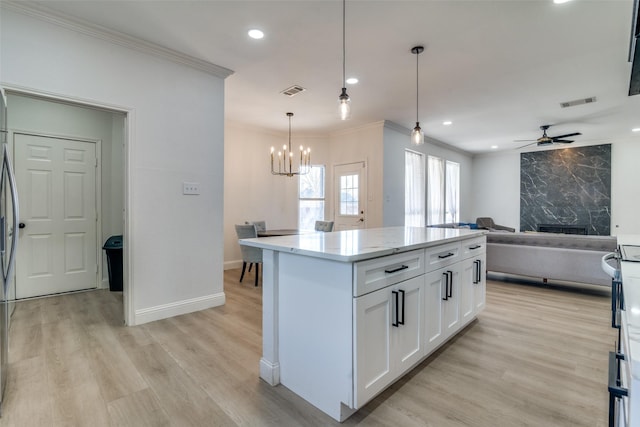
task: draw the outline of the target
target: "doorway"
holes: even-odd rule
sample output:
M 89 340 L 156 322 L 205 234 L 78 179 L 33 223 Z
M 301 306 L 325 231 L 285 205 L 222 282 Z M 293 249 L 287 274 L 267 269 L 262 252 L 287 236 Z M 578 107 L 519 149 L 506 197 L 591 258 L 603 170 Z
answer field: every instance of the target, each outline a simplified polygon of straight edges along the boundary
M 92 288 L 109 288 L 106 260 L 102 245 L 110 236 L 124 234 L 124 202 L 125 198 L 124 159 L 124 146 L 126 131 L 126 113 L 24 93 L 8 92 L 7 120 L 11 139 L 14 143 L 14 166 L 19 192 L 29 194 L 33 189 L 24 188 L 36 186 L 35 193 L 30 196 L 19 194 L 20 204 L 26 206 L 21 214 L 26 227 L 19 232 L 26 235 L 47 221 L 34 221 L 24 216 L 31 216 L 27 201 L 21 201 L 25 197 L 37 197 L 40 211 L 35 214 L 42 216 L 46 197 L 63 198 L 65 186 L 70 190 L 64 198 L 62 217 L 71 216 L 74 226 L 83 226 L 63 236 L 55 225 L 51 231 L 51 239 L 45 237 L 49 231 L 42 232 L 39 245 L 35 247 L 22 235 L 18 250 L 17 268 L 39 282 L 63 283 L 61 287 L 43 286 L 45 294 Z M 33 147 L 41 147 L 35 149 L 37 158 L 47 152 L 59 156 L 58 163 L 72 163 L 76 168 L 85 163 L 80 169 L 65 170 L 65 166 L 56 167 L 50 172 L 42 168 L 43 158 L 38 162 L 28 157 L 33 155 Z M 14 289 L 17 299 L 34 296 L 25 281 L 24 275 L 17 272 Z M 63 177 L 56 187 L 47 188 L 46 175 Z M 62 272 L 63 280 L 56 279 L 53 271 Z M 26 153 L 20 153 L 21 147 L 29 147 Z
M 338 165 L 334 166 L 334 198 L 335 220 L 334 228 L 336 231 L 366 228 L 366 218 L 365 214 L 366 206 L 366 188 L 367 184 L 366 179 L 366 166 L 365 162 L 357 162 L 353 163 Z

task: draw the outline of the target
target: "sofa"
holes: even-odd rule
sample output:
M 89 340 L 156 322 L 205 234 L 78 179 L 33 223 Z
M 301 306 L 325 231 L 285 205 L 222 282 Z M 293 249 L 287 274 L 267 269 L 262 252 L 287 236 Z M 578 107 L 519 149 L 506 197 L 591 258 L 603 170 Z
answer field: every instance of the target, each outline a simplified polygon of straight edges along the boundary
M 548 280 L 557 280 L 607 286 L 611 285 L 611 277 L 604 273 L 601 267 L 601 259 L 605 254 L 615 251 L 617 246 L 617 240 L 615 236 L 602 236 L 525 232 L 520 233 L 500 232 L 489 232 L 487 236 L 486 269 L 488 271 L 542 278 L 544 282 Z

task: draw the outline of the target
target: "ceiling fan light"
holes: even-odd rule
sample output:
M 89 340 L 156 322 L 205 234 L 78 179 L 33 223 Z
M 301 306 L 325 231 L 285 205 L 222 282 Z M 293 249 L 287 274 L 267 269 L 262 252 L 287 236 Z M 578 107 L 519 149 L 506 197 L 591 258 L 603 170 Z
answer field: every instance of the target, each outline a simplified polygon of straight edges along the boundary
M 416 126 L 414 128 L 411 133 L 411 143 L 416 146 L 425 144 L 424 143 L 424 134 L 421 129 L 419 125 L 419 122 L 416 122 Z

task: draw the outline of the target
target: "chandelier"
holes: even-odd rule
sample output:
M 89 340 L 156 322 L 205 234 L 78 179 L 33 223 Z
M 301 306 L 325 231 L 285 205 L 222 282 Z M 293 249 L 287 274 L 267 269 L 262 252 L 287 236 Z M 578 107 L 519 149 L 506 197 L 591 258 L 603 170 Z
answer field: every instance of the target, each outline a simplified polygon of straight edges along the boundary
M 270 154 L 271 160 L 271 173 L 275 175 L 292 177 L 296 175 L 304 175 L 309 173 L 311 167 L 310 162 L 310 148 L 305 149 L 300 145 L 299 167 L 297 171 L 293 169 L 293 160 L 294 154 L 291 145 L 291 118 L 294 114 L 290 112 L 286 113 L 289 119 L 288 148 L 287 150 L 287 145 L 283 145 L 282 151 L 277 151 L 277 171 L 275 168 L 275 151 L 273 146 Z

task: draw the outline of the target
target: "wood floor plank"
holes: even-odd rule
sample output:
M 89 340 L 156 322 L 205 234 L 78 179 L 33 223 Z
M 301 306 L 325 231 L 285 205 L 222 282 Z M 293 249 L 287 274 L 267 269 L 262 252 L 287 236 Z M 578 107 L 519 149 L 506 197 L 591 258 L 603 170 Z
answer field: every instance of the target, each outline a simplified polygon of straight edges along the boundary
M 606 287 L 554 286 L 511 281 L 489 281 L 487 285 L 487 308 L 462 332 L 341 425 L 281 385 L 273 388 L 259 379 L 258 365 L 261 354 L 262 289 L 253 287 L 253 281 L 238 284 L 239 270 L 225 271 L 226 305 L 135 327 L 122 327 L 122 293 L 100 290 L 18 302 L 10 334 L 10 373 L 1 425 L 8 426 L 226 426 L 384 426 L 393 425 L 446 427 L 545 426 L 606 426 L 607 416 L 607 356 L 618 336 L 610 326 L 610 297 Z

